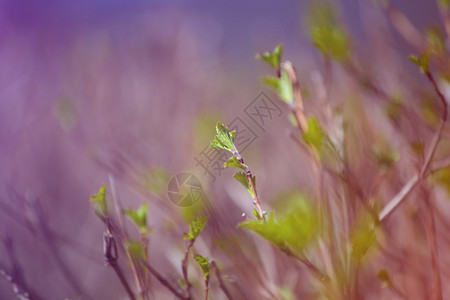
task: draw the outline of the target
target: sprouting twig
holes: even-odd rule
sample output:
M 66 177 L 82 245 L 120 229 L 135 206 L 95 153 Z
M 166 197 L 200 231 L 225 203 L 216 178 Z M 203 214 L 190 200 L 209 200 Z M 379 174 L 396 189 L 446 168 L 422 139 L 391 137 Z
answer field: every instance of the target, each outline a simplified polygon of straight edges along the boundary
M 233 300 L 233 298 L 230 292 L 226 286 L 221 275 L 220 271 L 217 266 L 215 262 L 216 261 L 212 261 L 210 265 L 215 271 L 216 276 L 219 282 L 219 285 L 221 289 L 229 300 Z
M 147 261 L 143 260 L 141 261 L 144 265 L 155 278 L 164 286 L 174 294 L 174 295 L 183 300 L 188 300 L 188 298 L 177 290 L 177 289 L 170 284 L 168 280 L 163 277 L 159 272 L 150 265 Z
M 114 176 L 111 173 L 109 176 L 110 186 L 112 194 L 112 198 L 119 220 L 121 237 L 122 241 L 128 241 L 128 234 L 126 229 L 124 217 L 123 212 L 123 208 L 121 204 L 117 193 Z M 132 257 L 128 250 L 124 245 L 124 249 L 131 266 L 132 271 L 141 296 L 144 298 L 146 297 L 145 292 L 144 284 L 139 272 L 138 267 L 135 261 Z
M 432 84 L 439 98 L 443 107 L 443 110 L 439 127 L 434 137 L 430 146 L 430 149 L 425 157 L 425 160 L 418 174 L 413 176 L 403 187 L 400 191 L 382 210 L 379 215 L 378 220 L 381 222 L 401 204 L 401 203 L 418 184 L 420 182 L 429 174 L 428 170 L 442 136 L 443 131 L 448 117 L 448 105 L 445 98 L 443 94 L 440 90 L 431 72 L 428 71 L 424 73 L 428 79 Z
M 196 239 L 192 239 L 192 240 L 187 241 L 185 249 L 184 257 L 182 261 L 182 268 L 183 278 L 185 282 L 186 286 L 186 290 L 187 298 L 190 299 L 192 298 L 191 291 L 192 286 L 188 278 L 188 258 L 190 250 L 194 244 L 195 240 Z
M 111 232 L 108 230 L 104 233 L 103 240 L 103 249 L 105 261 L 106 264 L 112 267 L 126 291 L 128 295 L 132 300 L 136 299 L 120 267 L 117 262 L 118 258 L 118 254 L 116 242 Z
M 232 148 L 231 151 L 232 153 L 240 163 L 244 166 L 246 175 L 254 196 L 253 198 L 254 202 L 253 204 L 255 205 L 258 210 L 259 215 L 261 219 L 265 219 L 265 215 L 259 200 L 258 197 L 257 193 L 256 188 L 253 182 L 253 177 L 250 168 L 245 164 L 243 159 L 239 152 L 236 148 Z

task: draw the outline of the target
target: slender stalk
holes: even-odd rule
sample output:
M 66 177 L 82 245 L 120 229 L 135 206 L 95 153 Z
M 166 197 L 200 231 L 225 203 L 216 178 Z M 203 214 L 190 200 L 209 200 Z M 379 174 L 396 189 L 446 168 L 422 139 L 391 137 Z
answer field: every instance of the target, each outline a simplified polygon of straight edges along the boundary
M 215 262 L 216 261 L 212 261 L 210 265 L 215 271 L 216 276 L 219 282 L 219 285 L 221 289 L 229 300 L 233 300 L 233 298 L 230 292 L 226 286 L 224 282 L 221 274 Z
M 147 262 L 147 261 L 143 260 L 141 261 L 146 268 L 159 282 L 169 290 L 177 297 L 183 300 L 188 300 L 189 298 L 184 295 L 177 290 L 176 288 L 171 285 L 167 279 L 166 279 L 155 269 Z

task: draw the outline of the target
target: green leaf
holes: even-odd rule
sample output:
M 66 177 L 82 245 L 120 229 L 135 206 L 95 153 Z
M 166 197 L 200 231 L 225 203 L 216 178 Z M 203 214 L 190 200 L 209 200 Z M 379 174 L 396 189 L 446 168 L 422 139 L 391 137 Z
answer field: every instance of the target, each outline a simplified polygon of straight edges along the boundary
M 239 168 L 243 170 L 245 170 L 245 166 L 234 156 L 233 156 L 226 162 L 225 162 L 224 166 L 227 167 L 234 167 Z
M 411 55 L 410 54 L 409 59 L 413 62 L 420 68 L 422 72 L 426 73 L 429 72 L 429 65 L 430 61 L 429 54 L 425 52 L 420 55 L 421 56 Z
M 304 133 L 303 134 L 303 140 L 308 144 L 312 146 L 318 150 L 320 152 L 321 149 L 326 135 L 322 128 L 318 119 L 314 117 L 308 117 L 308 130 Z
M 279 67 L 281 60 L 281 56 L 283 48 L 282 44 L 278 45 L 277 45 L 275 49 L 271 52 L 267 51 L 261 54 L 257 54 L 256 58 L 262 60 L 266 62 L 275 69 Z
M 301 254 L 306 246 L 316 238 L 318 230 L 318 220 L 316 211 L 305 198 L 296 194 L 286 201 L 278 213 L 270 212 L 265 219 L 249 220 L 243 222 L 238 225 L 239 228 L 250 230 L 258 234 L 281 249 L 288 248 Z
M 147 225 L 147 219 L 148 205 L 145 201 L 138 210 L 132 210 L 130 209 L 124 210 L 125 215 L 136 225 L 139 230 L 141 234 L 146 234 L 150 233 L 150 230 Z
M 351 43 L 350 36 L 339 20 L 339 17 L 334 7 L 329 3 L 322 1 L 315 1 L 309 10 L 308 16 L 309 30 L 310 36 L 315 47 L 317 47 L 327 58 L 335 60 L 339 62 L 345 62 L 351 57 Z
M 95 210 L 97 214 L 105 218 L 108 214 L 108 208 L 106 200 L 106 186 L 104 183 L 100 188 L 97 194 L 91 196 L 90 199 L 91 202 L 94 202 L 95 206 Z
M 252 212 L 253 216 L 257 218 L 258 219 L 262 218 L 261 217 L 259 214 L 259 212 L 255 209 L 257 208 L 253 208 Z
M 140 240 L 127 240 L 124 245 L 126 250 L 130 253 L 131 256 L 134 260 L 139 261 L 143 259 L 145 259 L 145 248 L 143 244 Z
M 184 233 L 184 238 L 188 240 L 195 240 L 203 230 L 206 224 L 207 220 L 207 218 L 205 217 L 200 217 L 195 219 L 190 223 L 189 228 L 189 233 L 185 234 Z
M 200 267 L 205 278 L 209 277 L 210 267 L 209 259 L 198 254 L 195 254 L 194 257 L 195 261 L 196 260 Z
M 274 90 L 279 95 L 280 99 L 287 103 L 293 103 L 293 90 L 292 83 L 287 72 L 284 70 L 281 71 L 281 78 L 270 76 L 261 77 L 260 80 L 261 82 Z M 290 64 L 290 62 L 286 62 L 286 64 Z
M 253 190 L 248 180 L 248 178 L 246 174 L 242 172 L 241 172 L 234 174 L 234 178 L 236 178 L 248 191 L 250 195 L 254 198 L 255 198 L 255 195 Z M 255 188 L 256 190 L 256 180 L 255 176 L 253 176 L 252 180 Z
M 236 131 L 229 132 L 228 128 L 222 123 L 218 122 L 216 126 L 216 130 L 217 134 L 214 140 L 210 142 L 210 147 L 213 147 L 223 149 L 232 152 L 232 151 L 235 147 L 234 143 L 234 139 L 236 134 Z

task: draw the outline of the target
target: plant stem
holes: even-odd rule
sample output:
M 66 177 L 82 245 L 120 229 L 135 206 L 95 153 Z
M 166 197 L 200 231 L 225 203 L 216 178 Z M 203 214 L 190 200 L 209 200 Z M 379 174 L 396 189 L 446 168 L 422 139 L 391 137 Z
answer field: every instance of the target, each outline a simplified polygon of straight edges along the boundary
M 177 290 L 177 289 L 170 284 L 167 279 L 166 279 L 147 262 L 148 261 L 143 260 L 141 261 L 144 265 L 155 278 L 164 286 L 169 290 L 177 297 L 183 300 L 188 300 L 188 298 Z
M 183 278 L 186 284 L 186 289 L 187 299 L 191 299 L 192 298 L 191 291 L 192 286 L 188 279 L 188 258 L 190 250 L 194 244 L 195 240 L 196 239 L 191 239 L 193 240 L 190 240 L 186 243 L 184 257 L 182 261 L 182 268 Z
M 445 98 L 443 94 L 440 90 L 431 72 L 428 71 L 424 73 L 428 79 L 432 84 L 441 102 L 443 107 L 443 111 L 440 124 L 438 129 L 435 135 L 434 135 L 432 143 L 428 152 L 425 158 L 425 160 L 419 173 L 415 175 L 407 182 L 396 196 L 384 207 L 380 213 L 378 219 L 380 223 L 401 204 L 401 203 L 418 184 L 420 182 L 428 175 L 428 169 L 431 163 L 435 153 L 438 145 L 442 137 L 442 135 L 448 116 L 448 105 Z
M 247 179 L 249 183 L 254 196 L 253 198 L 254 202 L 253 204 L 256 206 L 260 219 L 265 219 L 265 215 L 259 200 L 258 197 L 257 193 L 256 188 L 253 182 L 253 177 L 251 171 L 248 166 L 244 163 L 244 161 L 242 157 L 236 148 L 232 148 L 231 151 L 238 161 L 243 165 L 245 169 L 245 173 L 247 177 Z

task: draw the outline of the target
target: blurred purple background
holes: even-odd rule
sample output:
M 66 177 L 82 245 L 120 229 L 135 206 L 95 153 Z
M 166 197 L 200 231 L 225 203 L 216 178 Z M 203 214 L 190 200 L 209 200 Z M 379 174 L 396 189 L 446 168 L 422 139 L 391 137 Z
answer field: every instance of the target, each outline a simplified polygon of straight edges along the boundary
M 268 71 L 254 59 L 255 53 L 271 49 L 280 42 L 285 45 L 285 57 L 293 61 L 304 80 L 308 83 L 313 68 L 321 68 L 320 56 L 311 46 L 304 25 L 305 1 L 110 1 L 0 1 L 0 204 L 0 238 L 11 237 L 16 255 L 28 284 L 48 299 L 84 299 L 67 280 L 68 274 L 62 274 L 54 253 L 44 235 L 28 229 L 23 217 L 12 212 L 12 208 L 35 221 L 27 207 L 38 200 L 51 231 L 59 237 L 54 239 L 61 258 L 78 277 L 77 284 L 94 299 L 118 299 L 125 296 L 116 279 L 112 271 L 104 267 L 101 242 L 102 224 L 95 216 L 88 200 L 101 184 L 108 182 L 108 174 L 115 174 L 124 204 L 135 207 L 151 197 L 138 189 L 139 175 L 156 166 L 163 166 L 173 175 L 181 171 L 194 169 L 194 157 L 212 137 L 216 116 L 230 122 L 263 89 L 257 78 Z M 296 167 L 292 163 L 277 169 L 277 178 L 269 181 L 258 163 L 276 151 L 289 161 L 297 154 L 295 150 L 284 150 L 276 144 L 290 142 L 288 135 L 276 135 L 289 121 L 280 119 L 274 123 L 248 151 L 264 189 L 261 194 L 269 196 L 276 193 L 279 182 L 307 180 L 307 175 L 288 176 Z M 368 0 L 341 1 L 341 10 L 360 50 L 372 48 L 366 37 L 367 29 L 377 28 L 361 20 L 383 19 Z M 435 6 L 419 0 L 397 1 L 397 5 L 420 27 L 435 21 L 437 14 Z M 159 228 L 160 220 L 172 219 L 165 202 L 150 205 L 151 225 Z M 13 299 L 11 288 L 4 280 L 0 280 L 0 299 Z M 0 262 L 7 266 L 11 259 L 5 245 L 0 245 Z M 222 178 L 211 189 L 211 195 L 217 192 L 232 179 Z M 166 236 L 164 231 L 151 240 L 175 239 L 182 235 Z M 406 45 L 394 35 L 393 46 L 402 50 Z M 210 128 L 202 137 L 198 132 L 199 126 Z M 154 247 L 155 256 L 165 254 Z M 272 148 L 265 148 L 267 144 L 276 145 Z

